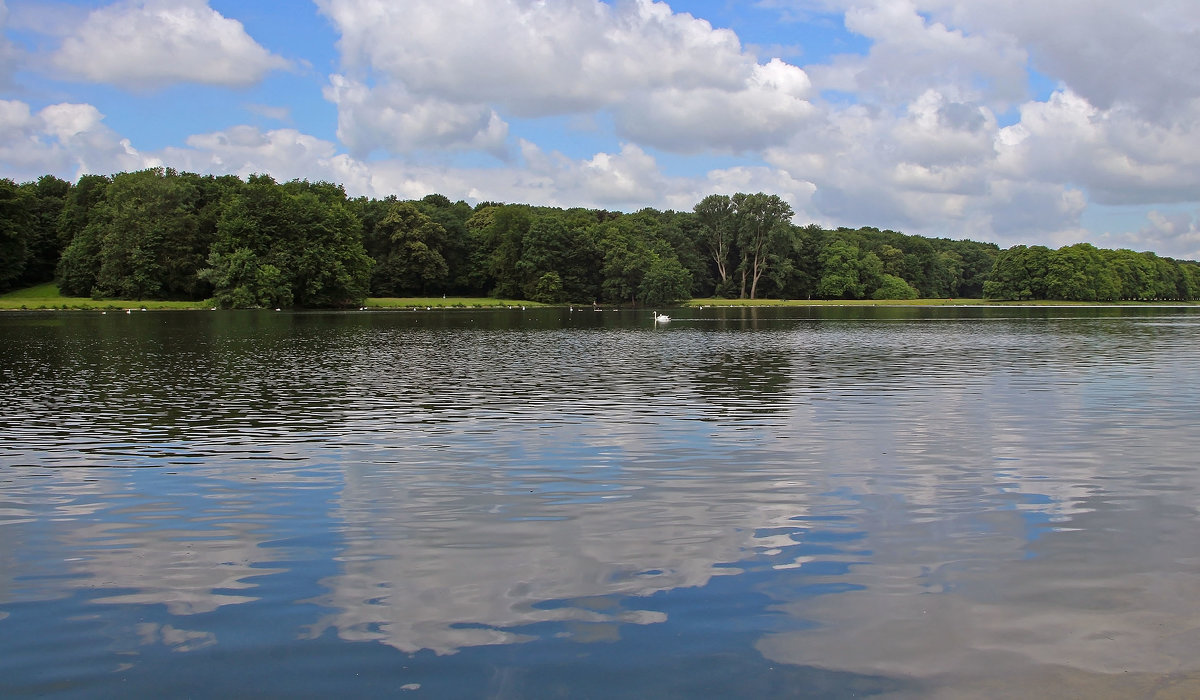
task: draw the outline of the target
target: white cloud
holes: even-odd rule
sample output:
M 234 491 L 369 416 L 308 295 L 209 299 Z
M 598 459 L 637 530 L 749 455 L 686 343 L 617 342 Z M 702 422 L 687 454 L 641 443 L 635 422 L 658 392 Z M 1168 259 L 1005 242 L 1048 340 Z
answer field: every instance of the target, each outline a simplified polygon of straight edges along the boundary
M 735 89 L 709 88 L 666 88 L 632 96 L 617 108 L 617 127 L 621 135 L 642 143 L 677 152 L 730 151 L 757 151 L 785 139 L 817 111 L 810 102 L 811 84 L 803 70 L 775 59 L 764 65 L 755 65 L 744 83 Z
M 373 89 L 362 83 L 339 75 L 333 75 L 325 92 L 326 98 L 338 106 L 338 138 L 354 154 L 364 156 L 377 149 L 398 153 L 452 148 L 481 150 L 501 156 L 505 154 L 508 126 L 492 109 L 480 104 L 458 104 L 434 97 L 416 97 L 398 83 L 384 83 Z
M 1135 110 L 1119 106 L 1103 109 L 1094 106 L 1081 96 L 1070 91 L 1058 91 L 1047 102 L 1032 102 L 1022 106 L 1020 122 L 1001 131 L 998 139 L 1004 171 L 1013 176 L 1021 176 L 1046 182 L 1074 182 L 1087 190 L 1092 201 L 1103 204 L 1144 204 L 1193 201 L 1200 186 L 1200 143 L 1196 140 L 1192 127 L 1200 116 L 1200 99 L 1176 113 L 1192 117 L 1177 124 L 1164 125 L 1144 118 Z
M 246 98 L 272 102 L 247 108 L 296 128 L 269 130 L 218 123 L 174 148 L 146 154 L 107 128 L 95 106 L 65 103 L 70 90 L 50 82 L 37 86 L 42 103 L 0 102 L 0 161 L 10 177 L 131 169 L 160 161 L 198 171 L 336 180 L 358 195 L 419 197 L 435 191 L 462 198 L 627 209 L 651 206 L 686 210 L 710 192 L 772 191 L 792 202 L 798 220 L 989 240 L 1005 245 L 1019 242 L 1130 241 L 1147 250 L 1194 251 L 1195 220 L 1182 214 L 1200 190 L 1200 57 L 1189 41 L 1200 28 L 1200 5 L 1179 0 L 1019 0 L 1001 4 L 958 0 L 760 0 L 759 7 L 786 7 L 790 15 L 838 22 L 870 42 L 863 54 L 813 58 L 803 67 L 755 55 L 735 34 L 651 0 L 409 0 L 315 0 L 338 34 L 341 66 L 324 81 L 323 96 L 338 109 L 337 139 L 303 121 L 314 111 L 278 105 L 277 93 Z M 40 61 L 0 39 L 0 81 L 21 67 L 53 64 L 70 77 L 144 89 L 184 81 L 245 86 L 288 64 L 202 0 L 124 0 L 92 11 L 47 3 L 0 0 L 0 27 L 63 38 L 60 50 Z M 574 135 L 595 146 L 567 157 L 550 146 Z M 1048 97 L 1030 90 L 1030 65 L 1059 87 Z M 477 152 L 496 156 L 491 167 L 454 168 L 447 163 L 473 161 Z M 1133 230 L 1100 232 L 1105 210 Z M 662 152 L 674 154 L 665 175 Z
M 109 83 L 135 90 L 153 89 L 176 83 L 196 83 L 232 86 L 246 86 L 258 82 L 271 70 L 286 68 L 289 62 L 265 50 L 249 36 L 240 22 L 225 17 L 208 6 L 207 0 L 126 0 L 94 10 L 51 57 L 51 62 L 60 73 L 68 78 L 90 82 Z
M 921 6 L 969 30 L 1013 38 L 1028 50 L 1034 67 L 1058 80 L 1102 110 L 1124 103 L 1135 107 L 1142 116 L 1170 121 L 1174 109 L 1200 97 L 1200 53 L 1196 52 L 1195 39 L 1200 29 L 1200 6 L 1189 0 L 1143 0 L 1134 4 L 1123 0 L 1021 0 L 1005 3 L 922 0 Z
M 258 173 L 267 173 L 280 180 L 300 179 L 342 181 L 338 176 L 347 170 L 341 163 L 348 160 L 346 156 L 338 154 L 335 144 L 289 128 L 263 131 L 256 127 L 243 125 L 220 131 L 190 136 L 186 141 L 188 148 L 167 148 L 161 155 L 164 160 L 184 170 L 217 174 L 232 174 L 244 177 Z
M 667 87 L 684 88 L 717 86 L 735 90 L 755 62 L 742 53 L 738 37 L 728 30 L 714 30 L 708 22 L 672 12 L 666 4 L 635 0 L 611 6 L 596 0 L 564 0 L 557 2 L 506 0 L 483 3 L 466 0 L 415 0 L 401 4 L 359 0 L 316 0 L 341 33 L 339 47 L 349 72 L 365 69 L 383 73 L 400 82 L 415 95 L 435 95 L 451 101 L 502 104 L 519 116 L 540 116 L 601 108 L 637 90 Z
M 1011 37 L 1003 34 L 969 34 L 939 22 L 930 21 L 919 12 L 918 3 L 911 0 L 877 0 L 849 3 L 845 13 L 845 26 L 849 31 L 869 38 L 874 42 L 867 56 L 843 55 L 826 64 L 805 66 L 819 89 L 855 93 L 860 99 L 888 104 L 902 104 L 932 89 L 962 101 L 983 102 L 999 109 L 1019 101 L 1027 94 L 1026 53 Z
M 66 103 L 50 105 L 35 113 L 25 102 L 0 100 L 0 161 L 6 164 L 4 176 L 19 180 L 31 180 L 48 173 L 74 177 L 86 173 L 106 174 L 123 171 L 135 170 L 162 164 L 156 159 L 139 153 L 128 139 L 122 138 L 103 124 L 103 116 L 93 105 Z
M 1134 4 L 1105 0 L 1050 0 L 986 3 L 951 0 L 774 0 L 763 4 L 807 13 L 842 12 L 847 30 L 873 40 L 867 54 L 839 56 L 805 68 L 816 89 L 843 92 L 848 106 L 816 101 L 817 113 L 788 141 L 765 150 L 768 163 L 817 186 L 814 203 L 826 217 L 848 225 L 870 224 L 935 235 L 970 236 L 1000 242 L 1071 242 L 1095 236 L 1080 225 L 1085 211 L 1099 204 L 1147 206 L 1195 201 L 1200 185 L 1200 142 L 1193 137 L 1200 115 L 1200 56 L 1188 47 L 1200 24 L 1200 5 L 1163 0 Z M 1030 63 L 1063 86 L 1044 101 L 1032 100 L 1027 86 Z M 1165 231 L 1155 228 L 1140 235 L 1165 237 Z
M 318 0 L 318 5 L 338 28 L 346 76 L 334 76 L 326 95 L 338 105 L 341 136 L 355 152 L 366 153 L 377 147 L 405 153 L 416 145 L 471 147 L 496 152 L 505 134 L 502 115 L 533 117 L 610 110 L 615 116 L 620 136 L 644 145 L 675 151 L 741 151 L 761 148 L 793 129 L 811 110 L 809 77 L 800 69 L 777 60 L 762 64 L 743 50 L 735 34 L 687 14 L 673 13 L 667 4 L 637 0 L 610 5 L 596 0 L 574 0 L 550 3 L 517 0 L 477 3 L 461 0 L 421 0 L 400 5 L 359 0 Z
M 1145 250 L 1153 250 L 1161 255 L 1190 260 L 1200 260 L 1200 209 L 1189 211 L 1162 212 L 1158 210 L 1152 210 L 1147 213 L 1145 223 L 1139 230 L 1126 232 L 1106 233 L 1098 237 L 1096 245 L 1109 248 L 1126 248 L 1140 251 Z

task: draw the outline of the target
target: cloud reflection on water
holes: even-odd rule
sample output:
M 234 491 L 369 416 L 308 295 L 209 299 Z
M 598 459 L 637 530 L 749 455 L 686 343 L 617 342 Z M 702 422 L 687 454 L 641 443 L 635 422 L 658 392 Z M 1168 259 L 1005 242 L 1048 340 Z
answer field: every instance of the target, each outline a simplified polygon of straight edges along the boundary
M 374 642 L 411 654 L 563 639 L 614 644 L 636 627 L 678 624 L 680 591 L 718 587 L 718 577 L 740 577 L 739 599 L 711 600 L 712 616 L 744 616 L 760 629 L 756 649 L 775 663 L 924 681 L 931 694 L 1016 672 L 1040 681 L 1067 668 L 1077 688 L 1094 674 L 1195 675 L 1200 622 L 1189 603 L 1198 599 L 1195 440 L 1190 429 L 1198 390 L 1189 328 L 1080 326 L 1074 320 L 900 323 L 756 321 L 757 331 L 676 322 L 668 332 L 624 329 L 454 329 L 410 327 L 410 317 L 378 316 L 341 328 L 298 316 L 266 329 L 263 350 L 246 337 L 204 332 L 157 355 L 171 333 L 145 345 L 144 368 L 125 359 L 133 378 L 109 371 L 102 352 L 73 358 L 89 394 L 63 399 L 80 412 L 47 424 L 61 407 L 39 401 L 38 385 L 13 389 L 23 440 L 0 447 L 7 464 L 40 465 L 0 486 L 0 562 L 34 578 L 0 573 L 0 602 L 88 592 L 91 604 L 164 607 L 170 618 L 199 619 L 226 606 L 297 605 L 315 608 L 296 636 Z M 174 619 L 136 628 L 136 639 L 182 652 L 220 646 L 226 626 L 185 625 Z M 264 602 L 264 580 L 315 575 L 317 596 Z M 322 564 L 303 569 L 290 560 L 307 548 Z M 68 561 L 29 561 L 30 551 L 69 554 Z M 86 412 L 87 397 L 109 397 Z

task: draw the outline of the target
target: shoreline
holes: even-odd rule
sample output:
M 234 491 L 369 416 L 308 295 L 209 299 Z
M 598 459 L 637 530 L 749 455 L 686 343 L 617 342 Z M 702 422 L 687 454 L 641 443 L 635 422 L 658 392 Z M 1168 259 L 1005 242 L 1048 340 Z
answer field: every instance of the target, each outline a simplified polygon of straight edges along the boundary
M 1047 300 L 1025 301 L 997 301 L 969 299 L 951 301 L 934 299 L 900 300 L 706 300 L 660 307 L 665 309 L 853 307 L 970 308 L 1186 308 L 1200 306 L 1200 302 L 1135 301 L 1101 302 Z M 0 299 L 0 312 L 42 311 L 95 312 L 196 311 L 228 311 L 256 309 L 223 309 L 201 302 L 64 299 Z M 362 307 L 334 308 L 308 308 L 294 307 L 275 310 L 296 312 L 343 311 L 386 311 L 503 310 L 545 308 L 574 308 L 590 310 L 589 305 L 541 304 L 530 302 L 468 298 L 440 299 L 436 300 L 387 298 L 383 299 L 368 299 Z M 598 310 L 613 311 L 643 309 L 635 306 L 605 305 Z
M 902 300 L 839 299 L 825 300 L 701 298 L 661 307 L 667 308 L 752 308 L 803 307 L 947 307 L 970 308 L 1036 307 L 1052 308 L 1091 307 L 1097 308 L 1143 307 L 1182 308 L 1200 306 L 1200 301 L 1135 301 L 993 300 L 973 298 L 906 299 Z M 129 311 L 189 310 L 202 311 L 219 310 L 212 300 L 186 301 L 98 299 L 60 296 L 54 284 L 45 284 L 0 295 L 0 311 Z M 326 309 L 291 307 L 288 311 L 354 310 L 375 311 L 385 310 L 408 311 L 459 309 L 475 309 L 579 308 L 583 310 L 591 308 L 588 303 L 545 304 L 521 300 L 484 297 L 435 297 L 367 298 L 361 306 L 338 309 Z M 603 310 L 642 309 L 647 307 L 605 303 Z

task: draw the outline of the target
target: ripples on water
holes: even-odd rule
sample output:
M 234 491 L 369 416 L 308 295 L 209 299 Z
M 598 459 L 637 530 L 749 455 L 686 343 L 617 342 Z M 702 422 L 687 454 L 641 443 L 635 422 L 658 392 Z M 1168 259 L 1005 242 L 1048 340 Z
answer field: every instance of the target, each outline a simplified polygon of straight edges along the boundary
M 6 402 L 0 476 L 0 694 L 388 695 L 409 692 L 431 696 L 914 696 L 1144 695 L 1200 692 L 1200 558 L 1194 418 L 1200 395 L 1196 315 L 1189 310 L 785 310 L 679 310 L 671 325 L 654 327 L 646 314 L 573 312 L 7 314 L 0 318 L 0 390 Z

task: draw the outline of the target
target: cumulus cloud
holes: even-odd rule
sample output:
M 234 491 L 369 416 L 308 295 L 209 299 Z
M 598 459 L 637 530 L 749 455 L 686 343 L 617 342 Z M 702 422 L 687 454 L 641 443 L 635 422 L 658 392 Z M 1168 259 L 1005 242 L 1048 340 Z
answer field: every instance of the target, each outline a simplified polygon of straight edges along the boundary
M 408 152 L 416 142 L 497 151 L 497 142 L 506 136 L 502 115 L 535 117 L 603 110 L 613 112 L 621 136 L 648 146 L 677 151 L 758 149 L 792 129 L 811 111 L 809 79 L 801 69 L 776 60 L 763 64 L 744 51 L 736 35 L 690 15 L 672 12 L 667 4 L 638 0 L 611 5 L 594 0 L 547 3 L 509 0 L 483 4 L 460 0 L 421 0 L 398 5 L 360 0 L 318 0 L 318 6 L 337 26 L 346 76 L 334 76 L 326 95 L 339 106 L 339 125 L 349 146 L 360 153 L 375 147 Z
M 557 152 L 548 153 L 528 141 L 520 142 L 520 162 L 497 168 L 454 169 L 393 159 L 366 162 L 341 153 L 335 144 L 292 129 L 264 130 L 244 125 L 187 138 L 187 148 L 169 148 L 158 154 L 161 159 L 183 169 L 199 172 L 245 176 L 255 173 L 270 173 L 278 179 L 328 180 L 343 183 L 350 194 L 356 196 L 419 198 L 435 192 L 476 201 L 495 200 L 568 207 L 581 206 L 622 209 L 662 206 L 669 200 L 686 201 L 689 209 L 702 191 L 700 180 L 664 177 L 653 157 L 629 143 L 615 153 L 598 153 L 586 159 L 570 159 Z
M 1102 204 L 1129 204 L 1192 201 L 1200 184 L 1200 143 L 1195 139 L 1192 126 L 1200 115 L 1200 101 L 1183 111 L 1193 117 L 1178 124 L 1164 125 L 1144 118 L 1135 110 L 1119 106 L 1101 110 L 1073 91 L 1058 91 L 1045 102 L 1031 102 L 1022 106 L 1019 122 L 1002 130 L 999 139 L 1003 167 L 1006 172 L 1048 182 L 1075 182 L 1086 188 L 1092 200 Z
M 286 60 L 269 52 L 250 37 L 240 22 L 225 17 L 208 6 L 207 0 L 125 0 L 116 4 L 96 9 L 65 39 L 50 60 L 54 67 L 65 77 L 88 82 L 109 83 L 136 90 L 153 89 L 176 83 L 196 83 L 231 86 L 246 86 L 260 81 L 266 73 L 289 66 Z
M 378 148 L 398 154 L 425 149 L 434 150 L 451 148 L 480 150 L 503 156 L 506 151 L 508 126 L 495 111 L 482 104 L 457 104 L 440 98 L 414 96 L 402 84 L 386 83 L 374 88 L 341 75 L 333 75 L 325 92 L 326 98 L 338 106 L 338 138 L 354 154 L 364 156 Z
M 1190 260 L 1200 260 L 1200 210 L 1167 212 L 1152 210 L 1147 213 L 1145 224 L 1136 231 L 1122 232 L 1108 232 L 1099 237 L 1096 244 L 1103 247 L 1114 248 L 1127 248 L 1135 250 L 1153 250 L 1161 255 Z
M 106 174 L 160 165 L 161 161 L 138 152 L 128 139 L 122 138 L 103 123 L 103 116 L 93 105 L 69 103 L 53 104 L 35 112 L 25 102 L 0 100 L 0 161 L 6 164 L 4 176 L 19 180 L 34 179 L 42 174 L 53 173 L 75 177 L 85 173 Z
M 218 172 L 243 175 L 258 173 L 303 169 L 314 163 L 320 163 L 336 156 L 336 147 L 331 143 L 292 129 L 281 129 L 264 132 L 253 126 L 237 126 L 223 131 L 190 136 L 186 142 L 194 155 L 203 155 L 203 162 L 189 156 L 187 151 L 178 151 L 177 155 L 190 161 L 206 172 Z
M 1145 0 L 1134 4 L 1120 0 L 1022 0 L 1006 3 L 950 2 L 946 0 L 921 0 L 922 7 L 970 31 L 1011 37 L 1027 49 L 1034 67 L 1055 78 L 1101 110 L 1123 104 L 1133 106 L 1142 116 L 1170 121 L 1175 108 L 1200 98 L 1200 54 L 1195 49 L 1195 38 L 1200 29 L 1200 6 L 1186 0 Z
M 299 130 L 217 125 L 173 148 L 144 153 L 105 126 L 103 116 L 92 105 L 0 102 L 0 158 L 9 176 L 131 169 L 161 162 L 196 171 L 336 180 L 358 195 L 416 197 L 438 191 L 455 198 L 628 209 L 652 206 L 686 210 L 710 192 L 771 191 L 788 199 L 801 222 L 891 228 L 916 233 L 1015 243 L 1128 242 L 1130 247 L 1194 254 L 1195 216 L 1181 214 L 1200 192 L 1200 142 L 1192 133 L 1200 118 L 1200 54 L 1190 46 L 1200 27 L 1200 6 L 1180 0 L 1017 0 L 1005 4 L 955 0 L 759 0 L 789 19 L 836 21 L 869 42 L 861 53 L 815 57 L 803 66 L 756 54 L 733 32 L 651 0 L 497 0 L 485 3 L 469 0 L 314 0 L 337 33 L 341 65 L 323 81 L 323 97 L 337 108 L 337 138 L 318 138 Z M 66 77 L 143 89 L 189 81 L 243 87 L 288 64 L 202 0 L 123 0 L 89 12 L 74 6 L 67 22 L 56 4 L 11 1 L 13 20 L 0 0 L 0 27 L 61 38 L 61 47 L 42 62 L 0 38 L 0 83 L 17 68 L 52 65 Z M 559 140 L 584 132 L 595 148 L 571 158 L 553 150 L 532 125 L 554 129 Z M 280 97 L 254 96 L 275 106 L 249 105 L 247 109 L 291 127 L 308 116 L 276 104 Z M 1134 230 L 1103 233 L 1096 223 L 1109 206 Z M 480 153 L 496 157 L 490 167 L 452 168 Z M 671 173 L 692 162 L 697 170 L 685 176 L 664 174 L 664 153 L 670 153 Z
M 948 94 L 960 101 L 978 101 L 1000 108 L 1021 101 L 1027 94 L 1026 51 L 1007 34 L 971 33 L 925 18 L 915 0 L 875 0 L 870 2 L 850 2 L 845 9 L 845 25 L 848 30 L 873 40 L 872 47 L 867 55 L 842 55 L 827 63 L 806 67 L 819 89 L 853 93 L 862 99 L 889 104 L 902 104 L 932 89 Z
M 711 150 L 757 151 L 786 138 L 816 112 L 808 98 L 812 95 L 811 82 L 803 70 L 776 59 L 764 65 L 756 65 L 744 82 L 735 89 L 709 88 L 666 88 L 633 95 L 617 107 L 616 123 L 621 136 L 676 152 L 699 152 Z
M 1200 55 L 1188 47 L 1200 24 L 1200 7 L 1171 0 L 1152 0 L 1134 5 L 1113 0 L 1048 0 L 976 4 L 959 0 L 767 0 L 762 5 L 786 9 L 793 17 L 840 13 L 848 31 L 871 39 L 870 50 L 803 66 L 817 92 L 836 101 L 814 100 L 815 113 L 790 140 L 765 148 L 766 162 L 793 177 L 815 183 L 814 205 L 830 220 L 849 225 L 883 225 L 924 234 L 976 237 L 1001 242 L 1070 242 L 1096 236 L 1082 228 L 1083 213 L 1096 205 L 1148 206 L 1194 201 L 1200 182 L 1200 143 L 1191 135 L 1200 119 Z M 1031 68 L 1060 83 L 1048 98 L 1036 99 L 1029 87 Z M 1164 230 L 1151 228 L 1140 235 L 1166 236 Z
M 510 0 L 482 3 L 465 0 L 416 0 L 402 4 L 357 0 L 316 0 L 341 34 L 339 46 L 349 71 L 365 68 L 389 75 L 417 95 L 434 95 L 459 102 L 502 103 L 519 116 L 537 116 L 602 108 L 634 90 L 658 87 L 683 88 L 717 86 L 735 89 L 755 62 L 743 53 L 736 35 L 727 30 L 714 30 L 708 22 L 671 11 L 666 4 L 640 0 L 610 5 L 594 0 L 567 0 L 551 3 Z

